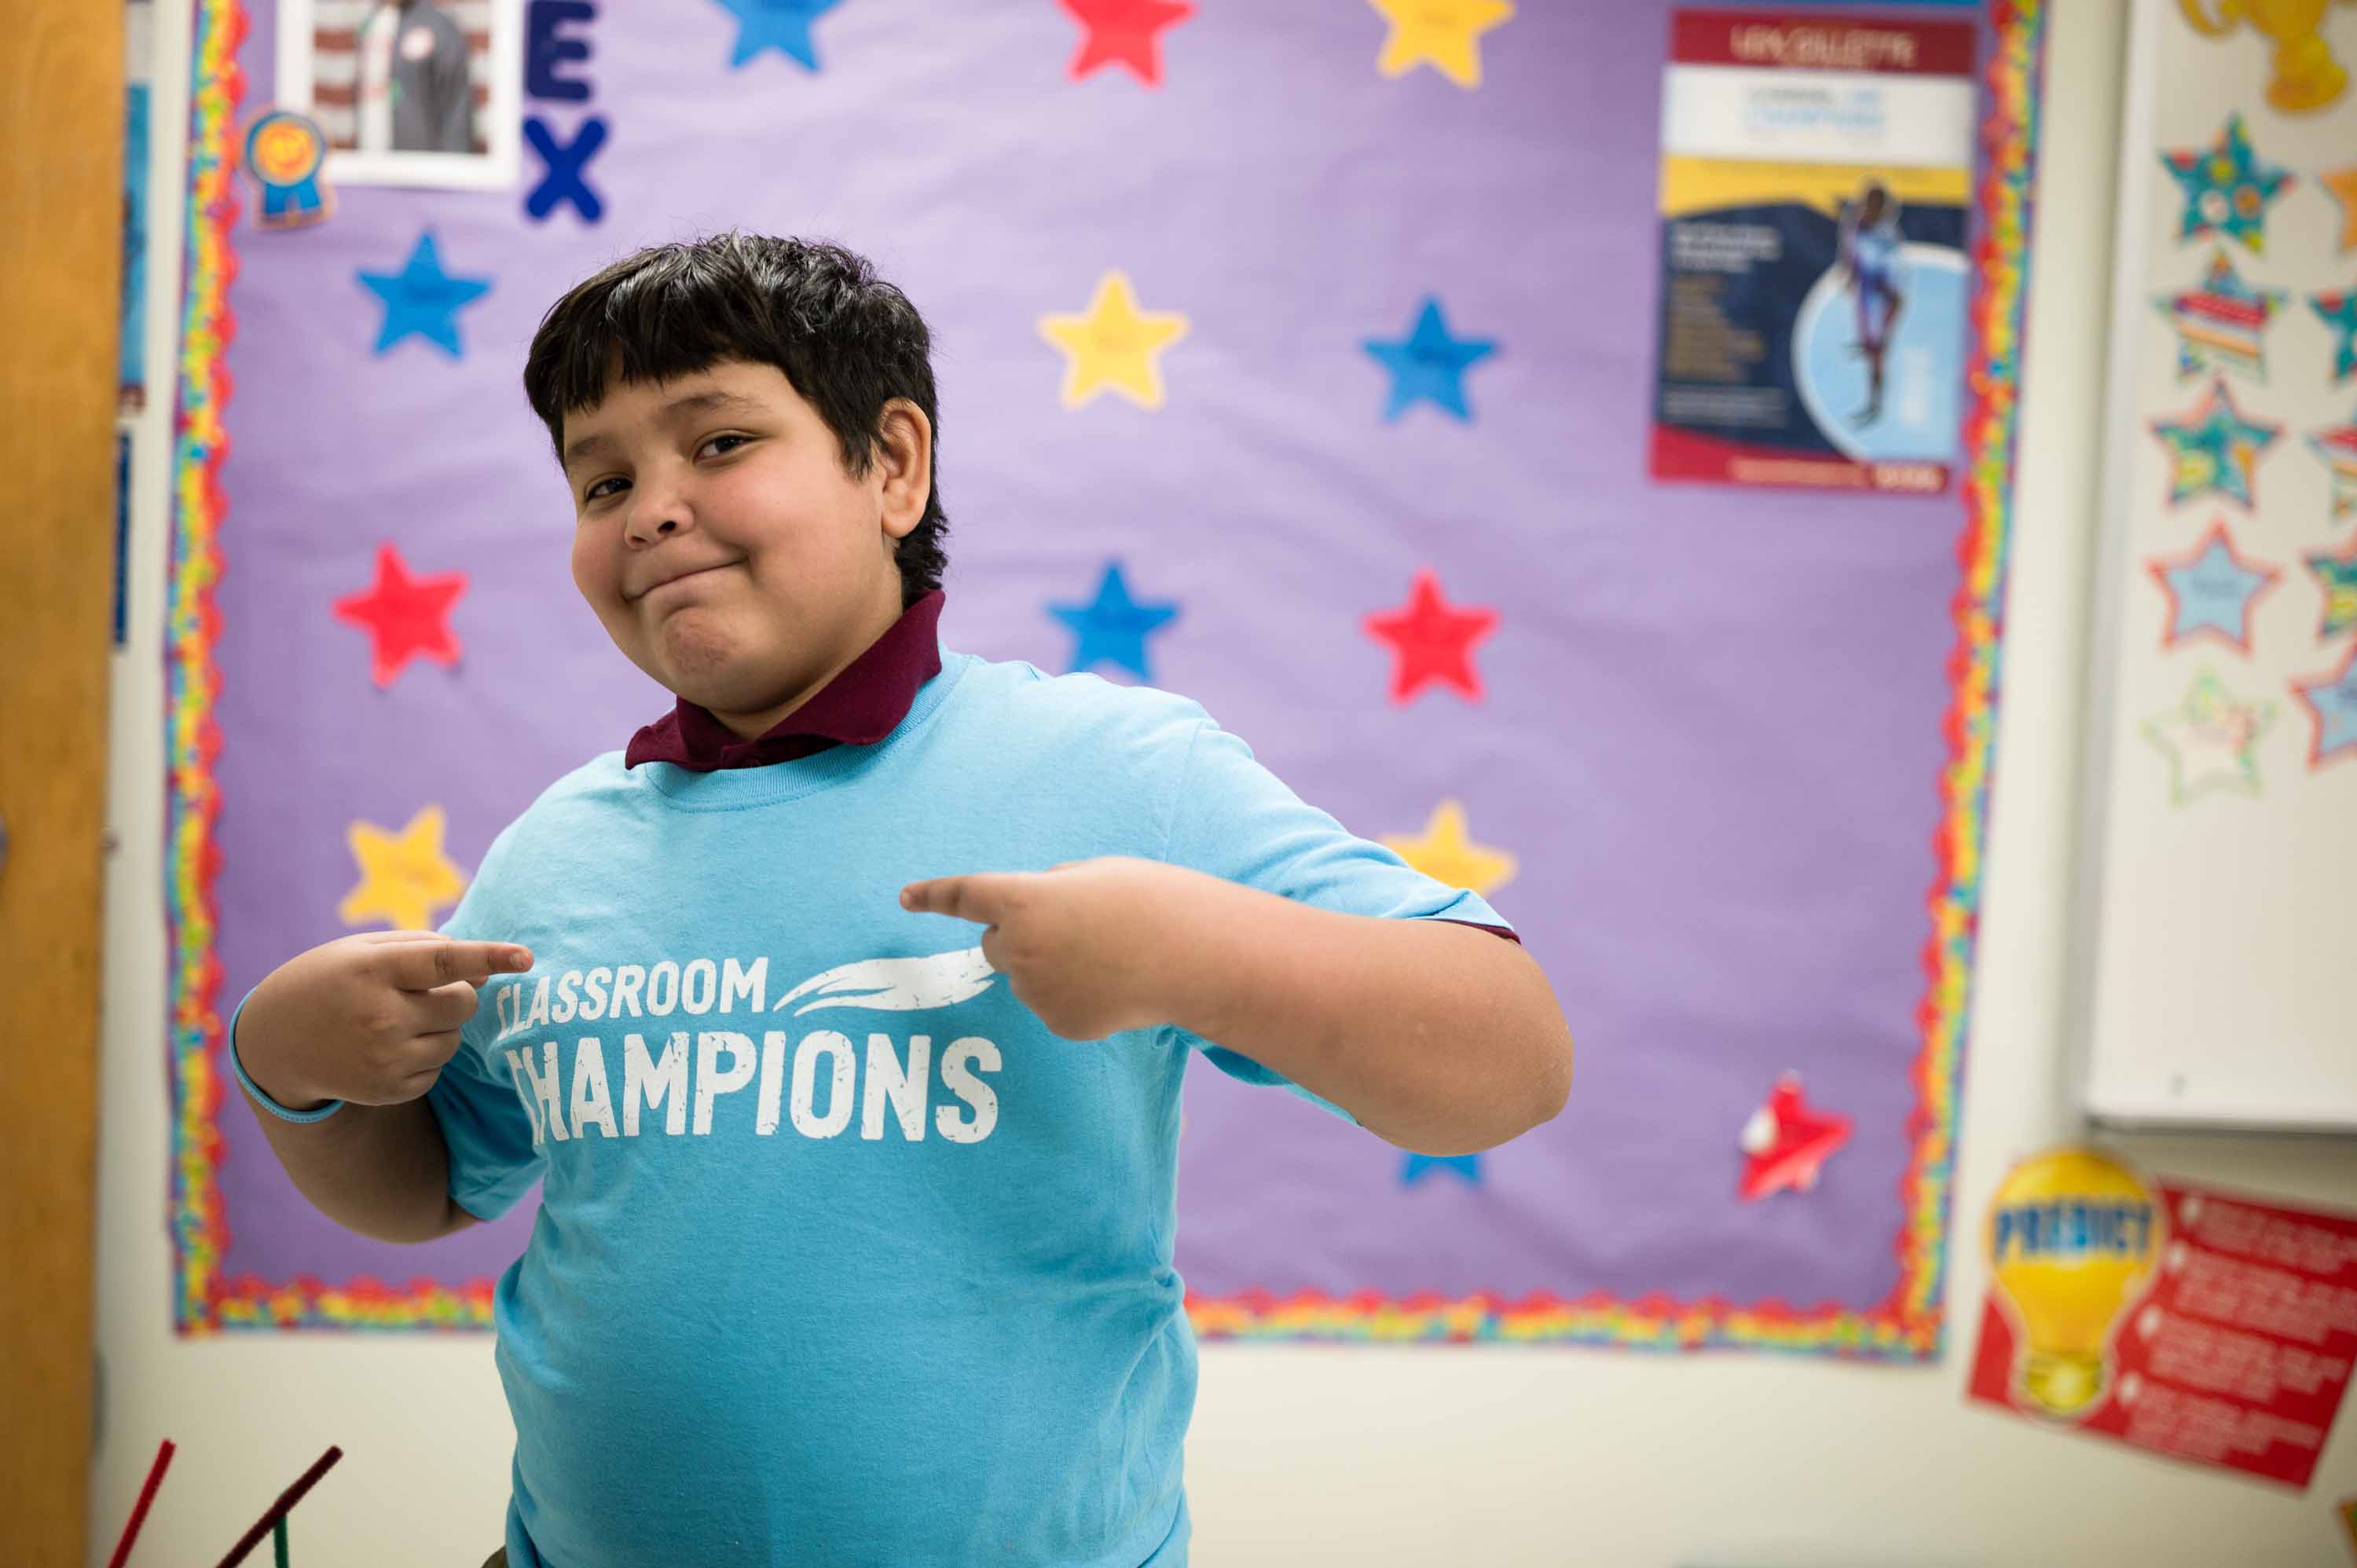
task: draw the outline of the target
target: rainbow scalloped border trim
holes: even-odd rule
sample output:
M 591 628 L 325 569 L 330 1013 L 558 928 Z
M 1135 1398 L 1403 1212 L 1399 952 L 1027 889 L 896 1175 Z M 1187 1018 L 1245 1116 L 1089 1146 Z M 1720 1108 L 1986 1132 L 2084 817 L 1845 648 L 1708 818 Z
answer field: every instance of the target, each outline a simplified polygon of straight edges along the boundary
M 1926 941 L 1910 1165 L 1900 1183 L 1900 1279 L 1888 1297 L 1871 1309 L 1704 1298 L 1524 1297 L 1240 1293 L 1185 1299 L 1191 1325 L 1202 1339 L 1598 1344 L 1648 1349 L 1749 1348 L 1878 1359 L 1930 1359 L 1940 1351 L 1947 1229 L 1994 747 L 2002 597 L 2007 553 L 2047 0 L 1995 0 L 1976 195 L 1975 274 L 1957 592 L 1937 857 Z M 221 975 L 215 954 L 219 732 L 213 721 L 222 499 L 217 471 L 229 446 L 221 413 L 231 392 L 223 358 L 236 326 L 226 295 L 237 265 L 229 237 L 241 208 L 233 185 L 236 116 L 245 88 L 234 56 L 247 28 L 241 0 L 197 0 L 193 52 L 189 195 L 174 477 L 167 641 L 166 897 L 171 972 L 172 1231 L 176 1251 L 175 1326 L 188 1336 L 234 1328 L 478 1329 L 491 1325 L 492 1281 L 451 1286 L 422 1277 L 394 1288 L 365 1275 L 336 1286 L 307 1274 L 275 1285 L 254 1275 L 220 1277 L 230 1230 L 215 1176 L 221 1153 Z

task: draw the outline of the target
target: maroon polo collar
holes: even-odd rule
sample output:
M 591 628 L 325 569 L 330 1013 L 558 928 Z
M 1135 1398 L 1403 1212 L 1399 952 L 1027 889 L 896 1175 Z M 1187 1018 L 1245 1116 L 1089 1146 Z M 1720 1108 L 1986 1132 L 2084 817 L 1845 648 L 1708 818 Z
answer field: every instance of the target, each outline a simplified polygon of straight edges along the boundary
M 870 745 L 885 739 L 904 720 L 920 689 L 942 671 L 937 625 L 945 600 L 938 588 L 920 597 L 869 648 L 791 714 L 759 737 L 742 739 L 702 706 L 679 698 L 672 713 L 638 731 L 626 750 L 625 768 L 658 760 L 696 772 L 770 765 L 813 755 L 840 744 Z M 1520 936 L 1504 928 L 1468 921 L 1450 922 L 1475 925 L 1521 945 Z
M 637 732 L 625 752 L 625 768 L 657 760 L 697 772 L 764 766 L 806 757 L 841 744 L 867 745 L 886 739 L 907 715 L 920 689 L 942 670 L 937 629 L 945 593 L 935 588 L 909 606 L 889 629 L 800 707 L 762 736 L 743 739 L 705 708 L 680 697 L 670 714 Z

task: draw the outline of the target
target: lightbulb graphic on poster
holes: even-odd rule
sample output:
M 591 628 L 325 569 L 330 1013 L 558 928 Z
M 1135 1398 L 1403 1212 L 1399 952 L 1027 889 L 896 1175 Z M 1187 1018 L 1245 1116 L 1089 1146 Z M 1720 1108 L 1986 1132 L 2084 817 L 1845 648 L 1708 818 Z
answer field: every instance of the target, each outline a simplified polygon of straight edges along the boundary
M 1992 1282 L 1967 1387 L 1969 1397 L 2063 1431 L 2102 1436 L 2159 1455 L 2303 1488 L 2310 1484 L 2357 1357 L 2357 1216 L 2300 1208 L 2149 1178 L 2104 1149 L 2067 1146 L 2021 1160 L 1997 1184 L 1982 1233 Z

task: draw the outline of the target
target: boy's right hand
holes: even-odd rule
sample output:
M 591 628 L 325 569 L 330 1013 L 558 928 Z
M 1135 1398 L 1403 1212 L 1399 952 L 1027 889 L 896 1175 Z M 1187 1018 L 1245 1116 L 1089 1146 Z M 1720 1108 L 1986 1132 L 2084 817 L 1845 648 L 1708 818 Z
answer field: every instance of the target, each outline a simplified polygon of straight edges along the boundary
M 237 1021 L 233 1047 L 248 1076 L 271 1098 L 290 1110 L 309 1110 L 334 1099 L 364 1105 L 394 1105 L 424 1096 L 460 1044 L 460 1030 L 477 1010 L 479 986 L 494 974 L 530 970 L 531 951 L 516 944 L 454 940 L 428 930 L 358 933 L 315 947 L 276 968 L 252 993 Z

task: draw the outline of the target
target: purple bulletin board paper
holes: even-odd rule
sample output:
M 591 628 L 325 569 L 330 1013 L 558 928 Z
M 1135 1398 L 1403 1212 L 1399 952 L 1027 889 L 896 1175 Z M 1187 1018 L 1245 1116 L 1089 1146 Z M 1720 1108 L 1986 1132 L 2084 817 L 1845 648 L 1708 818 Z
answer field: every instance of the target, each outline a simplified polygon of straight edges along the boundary
M 1153 644 L 1152 683 L 1198 698 L 1297 792 L 1366 838 L 1415 838 L 1448 800 L 1516 870 L 1488 892 L 1548 972 L 1580 1043 L 1578 1082 L 1560 1119 L 1472 1161 L 1425 1163 L 1295 1100 L 1200 1069 L 1189 1074 L 1176 1248 L 1196 1326 L 1205 1337 L 1481 1339 L 1768 1348 L 1913 1360 L 1936 1354 L 1950 1159 L 1987 779 L 2041 8 L 2001 0 L 1984 18 L 1972 371 L 1960 502 L 1656 486 L 1644 476 L 1660 240 L 1654 158 L 1670 4 L 1523 8 L 1479 39 L 1476 85 L 1425 62 L 1386 74 L 1386 19 L 1366 5 L 1205 7 L 1158 35 L 1159 84 L 1124 66 L 1074 75 L 1077 25 L 1055 5 L 950 11 L 901 0 L 848 0 L 813 24 L 811 67 L 780 46 L 733 65 L 738 19 L 717 1 L 597 9 L 563 71 L 590 93 L 524 104 L 565 145 L 595 117 L 608 131 L 577 173 L 597 206 L 527 210 L 544 153 L 513 192 L 349 188 L 328 223 L 264 234 L 231 166 L 239 125 L 271 104 L 269 8 L 199 5 L 173 575 L 169 887 L 174 953 L 175 1237 L 178 1327 L 487 1327 L 492 1281 L 524 1245 L 535 1204 L 426 1247 L 393 1248 L 344 1233 L 296 1194 L 229 1082 L 221 1033 L 237 1001 L 278 961 L 342 933 L 355 821 L 396 832 L 435 806 L 461 871 L 546 784 L 662 712 L 670 700 L 614 650 L 569 584 L 570 504 L 519 384 L 523 347 L 562 288 L 631 248 L 732 227 L 836 239 L 872 256 L 934 326 L 950 552 L 948 647 L 1064 670 L 1073 643 L 1047 605 L 1085 601 L 1114 559 L 1138 597 L 1183 607 Z M 1105 395 L 1068 409 L 1041 317 L 1082 312 L 1110 270 L 1189 329 L 1160 355 L 1161 406 Z M 329 607 L 367 587 L 387 542 L 417 575 L 468 575 L 447 622 L 463 652 L 372 682 L 370 639 Z M 1427 567 L 1451 604 L 1492 609 L 1476 697 L 1436 685 L 1394 703 L 1391 651 L 1362 623 L 1398 610 Z M 1808 1188 L 1738 1201 L 1744 1125 L 1788 1069 L 1856 1131 Z M 1459 376 L 1465 417 L 1426 397 L 1385 417 L 1395 375 L 1368 344 L 1407 341 L 1431 299 L 1455 338 L 1495 345 Z M 388 307 L 360 274 L 400 274 L 427 235 L 441 274 L 488 285 L 445 317 L 460 351 L 418 330 L 379 350 Z

